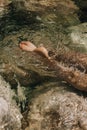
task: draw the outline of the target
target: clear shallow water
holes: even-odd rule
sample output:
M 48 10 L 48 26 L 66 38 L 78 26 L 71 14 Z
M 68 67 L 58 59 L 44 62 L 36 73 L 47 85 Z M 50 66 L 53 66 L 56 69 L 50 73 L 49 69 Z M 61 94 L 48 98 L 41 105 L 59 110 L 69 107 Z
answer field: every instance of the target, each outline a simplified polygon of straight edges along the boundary
M 54 51 L 58 51 L 60 45 L 61 49 L 63 44 L 65 43 L 68 44 L 67 37 L 66 38 L 67 33 L 66 28 L 72 25 L 68 22 L 72 23 L 71 17 L 65 21 L 65 20 L 59 13 L 58 16 L 55 20 L 55 15 L 51 14 L 50 15 L 46 14 L 46 18 L 44 15 L 44 18 L 40 18 L 37 13 L 33 12 L 19 12 L 19 13 L 13 10 L 7 14 L 3 17 L 1 18 L 0 27 L 1 29 L 0 34 L 0 49 L 5 48 L 3 53 L 4 53 L 6 60 L 12 62 L 10 63 L 14 63 L 14 61 L 16 61 L 16 64 L 19 65 L 23 63 L 25 58 L 26 57 L 24 57 L 20 59 L 20 54 L 19 56 L 18 50 L 19 46 L 18 46 L 21 41 L 26 40 L 26 41 L 28 40 L 34 43 L 38 46 L 41 44 L 44 44 L 44 46 L 50 49 L 54 49 Z M 29 87 L 29 88 L 26 89 L 26 93 L 27 97 L 26 102 L 21 102 L 20 106 L 22 111 L 25 111 L 29 101 L 32 97 L 33 95 L 32 90 L 33 92 L 33 87 L 35 91 L 35 86 L 32 87 L 32 89 L 29 85 L 25 87 Z M 59 85 L 52 82 L 56 82 L 55 81 L 51 81 L 49 82 L 48 82 L 47 86 L 49 86 L 49 89 L 48 87 L 44 88 L 41 89 L 41 87 L 39 83 L 38 84 L 39 86 L 37 90 L 37 96 L 41 93 L 42 93 L 48 89 L 48 92 L 51 85 L 51 82 L 53 85 L 53 87 Z M 71 92 L 74 90 L 75 93 L 76 91 L 75 89 L 71 88 L 68 88 L 63 86 L 64 88 L 64 89 L 60 89 L 60 93 L 63 93 L 65 88 L 67 90 L 69 89 L 70 93 Z M 15 83 L 13 86 L 14 90 L 16 85 L 17 88 L 17 81 L 15 86 Z M 28 62 L 27 61 L 29 60 L 25 60 L 27 65 Z M 28 55 L 26 59 L 30 58 L 28 57 Z M 81 91 L 79 95 L 83 94 L 81 93 Z M 22 59 L 22 62 L 19 61 Z M 28 16 L 29 13 L 29 18 Z M 16 54 L 15 56 L 13 55 Z M 21 57 L 23 56 L 22 54 Z M 24 104 L 21 103 L 26 103 Z M 14 60 L 15 58 L 16 60 Z M 23 80 L 22 78 L 21 80 Z M 49 11 L 50 13 L 50 10 Z M 23 52 L 22 53 L 23 55 Z M 14 79 L 13 80 L 14 82 Z M 61 86 L 62 88 L 62 85 Z M 25 106 L 22 106 L 23 105 Z

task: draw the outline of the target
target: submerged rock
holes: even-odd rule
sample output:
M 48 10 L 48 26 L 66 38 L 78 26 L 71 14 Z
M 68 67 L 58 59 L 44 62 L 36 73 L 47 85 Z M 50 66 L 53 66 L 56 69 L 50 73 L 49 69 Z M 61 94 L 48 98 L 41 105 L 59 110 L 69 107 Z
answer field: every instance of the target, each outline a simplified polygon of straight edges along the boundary
M 58 0 L 38 0 L 40 1 L 36 0 L 14 0 L 12 1 L 14 5 L 15 8 L 16 6 L 16 9 L 20 10 L 20 9 L 24 8 L 22 9 L 33 11 L 42 11 L 48 8 L 53 8 L 58 6 L 58 5 L 62 6 L 60 5 L 67 7 L 67 9 L 70 8 L 74 10 L 77 10 L 78 9 L 76 5 L 74 4 L 75 3 L 70 0 L 60 0 L 62 1 Z
M 87 130 L 87 119 L 86 121 L 87 115 L 87 98 L 83 98 L 83 96 L 81 96 L 74 92 L 73 90 L 71 91 L 65 88 L 67 87 L 62 85 L 63 84 L 59 84 L 47 83 L 50 84 L 46 86 L 45 84 L 44 89 L 42 88 L 37 89 L 37 93 L 35 90 L 34 97 L 31 101 L 29 107 L 28 117 L 29 127 L 26 128 L 26 130 L 49 130 L 47 129 L 52 130 Z
M 8 6 L 10 2 L 9 0 L 0 0 L 0 17 L 7 13 L 8 11 Z
M 63 130 L 73 130 L 71 129 L 78 130 L 87 130 L 87 105 L 85 98 L 82 97 L 73 92 L 65 91 L 63 86 L 59 88 L 58 83 L 58 77 L 56 80 L 54 70 L 50 71 L 46 64 L 44 65 L 43 61 L 44 57 L 39 56 L 35 53 L 29 53 L 22 51 L 19 47 L 19 43 L 22 41 L 29 41 L 33 42 L 37 46 L 42 44 L 46 47 L 48 51 L 53 49 L 53 51 L 58 52 L 60 45 L 62 49 L 63 48 L 62 44 L 69 43 L 67 39 L 66 35 L 67 26 L 75 25 L 80 22 L 77 13 L 78 9 L 72 1 L 68 0 L 38 0 L 12 0 L 12 4 L 10 4 L 10 10 L 7 17 L 3 17 L 6 19 L 1 19 L 2 23 L 0 26 L 1 27 L 0 46 L 0 73 L 5 77 L 6 81 L 10 82 L 10 83 L 15 90 L 18 82 L 25 86 L 30 87 L 30 85 L 34 87 L 38 84 L 45 82 L 51 81 L 52 85 L 46 89 L 42 89 L 41 92 L 38 88 L 38 93 L 42 94 L 31 94 L 36 97 L 31 100 L 32 104 L 29 106 L 30 110 L 28 114 L 28 119 L 29 127 L 27 127 L 27 130 Z M 8 117 L 10 117 L 10 125 L 8 122 L 8 118 L 6 121 L 8 125 L 5 126 L 11 130 L 21 130 L 21 115 L 16 105 L 14 106 L 11 100 L 11 96 L 12 90 L 10 94 L 6 94 L 8 89 L 5 81 L 5 86 L 3 85 L 3 92 L 2 90 L 2 84 L 0 92 L 4 93 L 5 99 L 2 95 L 0 99 L 2 106 L 0 110 L 5 113 L 1 117 L 7 116 L 8 112 L 10 112 Z M 22 94 L 19 92 L 20 100 Z M 2 102 L 5 104 L 6 108 L 4 108 Z M 57 84 L 55 85 L 54 81 L 57 81 Z M 62 88 L 62 93 L 60 89 L 60 88 Z M 20 87 L 19 90 L 21 92 Z M 26 101 L 25 97 L 24 98 Z
M 69 36 L 71 40 L 71 43 L 69 45 L 70 48 L 74 50 L 78 50 L 78 51 L 87 53 L 87 23 L 83 23 L 76 26 L 73 26 L 69 27 L 69 31 L 68 29 L 69 33 L 68 37 Z
M 29 23 L 34 23 L 36 21 L 43 22 L 44 24 L 49 23 L 55 23 L 67 26 L 72 25 L 76 25 L 76 23 L 79 23 L 79 20 L 77 16 L 78 8 L 74 3 L 73 1 L 69 0 L 41 0 L 37 1 L 39 0 L 14 0 L 12 1 L 12 5 L 13 9 L 12 7 L 13 12 L 16 12 L 16 18 L 17 20 L 18 15 L 21 20 L 20 21 L 24 22 L 24 21 L 26 18 Z M 20 15 L 21 13 L 22 11 L 22 16 Z
M 0 130 L 8 130 L 6 129 L 13 130 L 21 130 L 21 122 L 22 116 L 19 109 L 16 104 L 15 100 L 13 100 L 14 93 L 13 92 L 11 89 L 9 84 L 5 82 L 3 78 L 0 76 Z

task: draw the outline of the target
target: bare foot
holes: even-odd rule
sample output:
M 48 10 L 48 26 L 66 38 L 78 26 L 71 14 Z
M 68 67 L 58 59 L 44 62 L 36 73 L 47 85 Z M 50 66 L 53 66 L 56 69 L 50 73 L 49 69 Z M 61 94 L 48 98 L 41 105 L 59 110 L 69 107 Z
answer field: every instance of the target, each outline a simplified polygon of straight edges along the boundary
M 20 48 L 25 51 L 33 51 L 44 56 L 45 57 L 49 59 L 51 59 L 48 54 L 48 53 L 47 49 L 43 46 L 37 47 L 32 43 L 28 41 L 22 41 L 20 44 Z
M 35 50 L 33 50 L 39 54 L 41 54 L 47 58 L 50 59 L 50 57 L 49 57 L 47 49 L 45 47 L 42 46 L 37 48 Z
M 20 48 L 25 51 L 34 51 L 36 48 L 36 46 L 32 43 L 28 41 L 22 41 L 20 44 Z

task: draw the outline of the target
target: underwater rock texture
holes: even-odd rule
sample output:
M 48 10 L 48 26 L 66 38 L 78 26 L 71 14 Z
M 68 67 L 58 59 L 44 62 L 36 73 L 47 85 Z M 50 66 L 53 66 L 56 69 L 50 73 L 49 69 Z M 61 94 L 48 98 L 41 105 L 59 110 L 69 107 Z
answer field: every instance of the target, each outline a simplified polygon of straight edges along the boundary
M 42 86 L 45 88 L 38 88 L 39 92 L 36 92 L 35 90 L 34 97 L 31 101 L 29 105 L 28 119 L 29 121 L 29 127 L 26 128 L 26 130 L 34 130 L 32 129 L 39 130 L 75 130 L 87 130 L 87 98 L 83 98 L 83 96 L 79 95 L 73 91 L 70 91 L 66 89 L 67 88 L 62 85 L 56 84 L 51 83 L 48 85 Z M 55 84 L 56 86 L 55 88 Z M 57 86 L 58 85 L 58 88 Z
M 8 13 L 8 6 L 10 2 L 9 0 L 0 0 L 0 17 L 6 13 L 7 11 Z
M 16 102 L 12 99 L 14 95 L 13 91 L 11 89 L 9 84 L 5 82 L 3 78 L 0 76 L 0 130 L 8 130 L 6 129 L 13 130 L 21 130 L 21 122 L 22 116 L 19 109 L 16 104 Z
M 73 93 L 71 90 L 73 88 L 71 85 L 87 92 L 87 88 L 82 88 L 83 85 L 87 87 L 87 80 L 86 55 L 74 53 L 70 51 L 66 53 L 66 47 L 62 45 L 70 43 L 70 39 L 67 39 L 67 27 L 70 27 L 72 25 L 76 25 L 80 22 L 77 15 L 78 9 L 76 5 L 70 0 L 16 0 L 12 0 L 12 2 L 9 6 L 7 14 L 2 16 L 4 17 L 0 19 L 0 29 L 1 27 L 0 36 L 0 74 L 4 77 L 6 81 L 10 83 L 12 88 L 16 91 L 19 81 L 25 88 L 29 88 L 30 86 L 35 87 L 37 84 L 49 82 L 53 83 L 53 87 L 51 84 L 49 89 L 47 85 L 47 90 L 43 89 L 41 93 L 42 94 L 37 94 L 31 102 L 30 109 L 28 116 L 28 120 L 29 126 L 27 129 L 31 130 L 35 128 L 39 130 L 62 130 L 60 129 L 67 130 L 87 130 L 87 112 L 86 99 Z M 10 103 L 9 98 L 12 96 L 6 95 L 7 91 L 4 91 L 8 89 L 7 84 L 3 85 L 3 91 L 1 90 L 4 94 L 6 98 L 1 97 L 0 102 L 2 105 L 1 109 L 2 115 L 0 115 L 2 118 L 10 112 L 8 119 L 10 115 L 10 123 L 0 127 L 6 127 L 10 130 L 20 130 L 21 124 L 20 119 L 21 121 L 21 115 L 16 105 L 12 108 L 13 103 Z M 52 62 L 37 53 L 33 52 L 28 52 L 22 51 L 19 47 L 20 41 L 29 41 L 33 42 L 37 46 L 43 44 L 47 49 L 52 60 Z M 63 89 L 62 93 L 59 91 L 58 80 L 60 80 L 66 83 L 67 81 L 70 85 L 69 87 L 67 84 L 66 88 L 70 87 L 70 91 L 65 91 L 64 93 L 64 89 L 61 85 L 62 90 Z M 19 88 L 19 94 L 21 103 L 21 92 Z M 83 61 L 79 62 L 79 58 L 81 61 L 81 57 L 83 57 Z M 31 93 L 32 97 L 36 94 Z M 3 106 L 3 102 L 6 107 L 5 109 Z M 55 81 L 58 84 L 54 85 Z M 38 93 L 40 93 L 40 91 L 38 88 Z M 24 97 L 25 101 L 27 99 Z M 31 95 L 27 95 L 27 97 Z M 71 59 L 71 61 L 68 60 Z M 74 65 L 75 62 L 75 67 Z M 82 65 L 83 62 L 83 67 Z M 79 90 L 78 93 L 79 95 Z M 27 102 L 30 100 L 26 101 Z M 9 110 L 10 107 L 10 111 Z
M 83 52 L 87 53 L 87 23 L 84 23 L 80 24 L 76 26 L 69 27 L 69 31 L 68 29 L 69 33 L 69 35 L 68 35 L 70 38 L 72 42 L 68 45 L 71 49 L 81 51 L 79 52 Z
M 13 0 L 14 5 L 17 9 L 21 10 L 19 9 L 24 8 L 27 10 L 36 11 L 42 11 L 40 10 L 44 11 L 42 10 L 46 11 L 44 10 L 48 8 L 52 8 L 56 7 L 56 9 L 58 5 L 62 6 L 61 5 L 66 7 L 68 11 L 68 8 L 70 8 L 74 10 L 77 10 L 78 9 L 77 6 L 75 6 L 74 2 L 70 1 L 72 0 L 60 0 L 62 1 L 58 0 L 38 0 L 40 1 L 36 0 Z
M 12 6 L 13 6 L 12 10 L 17 13 L 19 12 L 19 17 L 20 17 L 22 21 L 25 16 L 27 20 L 33 22 L 30 19 L 32 17 L 34 23 L 36 18 L 39 22 L 50 23 L 55 23 L 60 24 L 60 23 L 67 26 L 70 25 L 76 25 L 76 23 L 79 23 L 79 20 L 77 16 L 78 8 L 74 3 L 73 1 L 69 0 L 38 0 L 40 1 L 36 0 L 13 0 L 12 2 Z M 22 13 L 22 19 L 21 16 L 21 11 Z M 18 13 L 17 16 L 18 18 Z M 26 15 L 23 15 L 24 14 Z M 30 15 L 30 18 L 29 17 Z

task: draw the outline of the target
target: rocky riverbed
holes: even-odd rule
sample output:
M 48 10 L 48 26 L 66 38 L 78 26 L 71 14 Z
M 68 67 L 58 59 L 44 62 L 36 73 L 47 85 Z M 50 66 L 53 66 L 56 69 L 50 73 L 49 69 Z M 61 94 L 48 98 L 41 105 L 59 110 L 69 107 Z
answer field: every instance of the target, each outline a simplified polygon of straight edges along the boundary
M 59 72 L 55 72 L 55 68 L 51 67 L 53 65 L 48 65 L 48 60 L 43 56 L 37 53 L 33 52 L 27 52 L 22 50 L 19 45 L 21 41 L 29 41 L 33 43 L 38 47 L 43 45 L 47 50 L 49 52 L 49 56 L 54 59 L 58 54 L 62 53 L 62 55 L 74 50 L 74 51 L 83 53 L 87 53 L 87 48 L 86 44 L 87 40 L 87 23 L 81 23 L 78 16 L 79 8 L 73 1 L 69 0 L 39 0 L 41 1 L 35 0 L 17 0 L 7 1 L 3 0 L 5 1 L 0 1 L 0 30 L 0 74 L 3 78 L 0 79 L 3 82 L 9 82 L 10 86 L 9 92 L 10 91 L 14 92 L 14 95 L 10 98 L 15 97 L 12 101 L 14 100 L 15 104 L 14 106 L 12 102 L 12 105 L 17 110 L 20 117 L 15 123 L 14 128 L 8 125 L 5 126 L 5 122 L 1 130 L 9 129 L 14 130 L 16 125 L 20 124 L 18 128 L 19 130 L 23 129 L 24 130 L 63 130 L 87 130 L 87 121 L 86 123 L 87 111 L 86 92 L 83 92 L 76 89 L 69 83 L 63 79 L 58 78 L 57 73 Z M 79 69 L 83 74 L 83 69 L 86 75 L 85 68 L 80 65 L 81 68 Z M 4 101 L 5 105 L 10 106 L 12 106 L 7 104 L 11 101 Z M 10 114 L 12 121 L 16 119 Z M 3 98 L 7 97 L 5 95 L 10 94 L 5 92 Z M 3 89 L 7 90 L 4 83 Z M 0 96 L 1 100 L 1 104 L 4 99 Z M 6 114 L 8 114 L 8 109 L 6 109 Z M 3 106 L 0 111 L 4 110 Z M 20 107 L 20 112 L 18 111 Z M 22 117 L 22 122 L 20 121 Z M 71 67 L 71 64 L 68 65 Z M 9 122 L 6 120 L 7 123 Z M 62 63 L 63 66 L 63 60 Z

